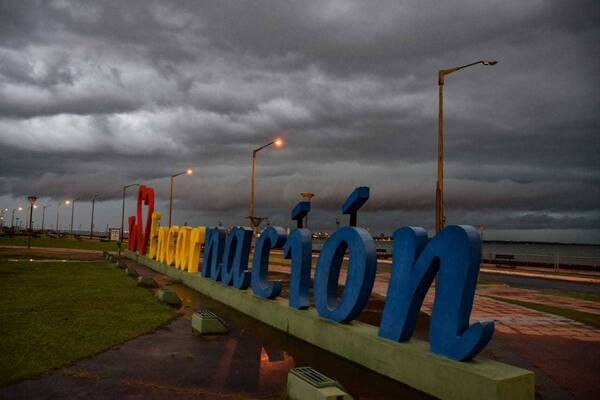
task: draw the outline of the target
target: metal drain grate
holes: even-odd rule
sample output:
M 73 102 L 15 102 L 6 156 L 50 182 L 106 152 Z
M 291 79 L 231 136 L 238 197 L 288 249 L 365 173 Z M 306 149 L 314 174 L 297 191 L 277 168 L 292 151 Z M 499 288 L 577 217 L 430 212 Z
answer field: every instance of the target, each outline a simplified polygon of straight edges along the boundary
M 315 387 L 320 388 L 334 386 L 340 387 L 338 382 L 330 378 L 319 372 L 311 367 L 298 367 L 290 370 L 290 374 L 291 373 L 297 376 L 310 384 Z
M 223 323 L 225 322 L 221 319 L 221 318 L 211 311 L 206 309 L 205 309 L 198 311 L 198 313 L 202 319 L 212 319 L 217 320 Z

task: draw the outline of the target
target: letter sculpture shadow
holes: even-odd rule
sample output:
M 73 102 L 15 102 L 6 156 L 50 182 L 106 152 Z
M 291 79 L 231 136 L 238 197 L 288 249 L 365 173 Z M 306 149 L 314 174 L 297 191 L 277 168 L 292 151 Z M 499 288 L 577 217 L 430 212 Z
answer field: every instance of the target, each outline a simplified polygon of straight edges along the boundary
M 437 273 L 435 297 L 430 325 L 430 344 L 432 352 L 459 361 L 469 360 L 481 351 L 491 339 L 494 329 L 494 322 L 477 322 L 469 327 L 469 322 L 479 270 L 481 253 L 479 232 L 471 226 L 448 226 L 427 244 L 427 234 L 423 228 L 405 227 L 394 232 L 393 266 L 379 335 L 395 341 L 408 341 L 412 335 L 419 312 L 425 296 Z
M 287 236 L 284 229 L 280 227 L 275 227 L 271 226 L 263 230 L 255 246 L 254 256 L 251 277 L 251 284 L 253 292 L 258 296 L 270 299 L 276 298 L 281 292 L 282 287 L 281 282 L 274 282 L 272 283 L 268 281 L 268 270 L 269 254 L 271 249 L 280 248 L 284 245 Z
M 216 227 L 214 228 L 210 228 L 206 230 L 204 254 L 202 266 L 202 276 L 209 277 L 214 280 L 217 281 L 221 279 L 222 258 L 223 256 L 225 240 L 225 230 L 222 228 Z
M 227 236 L 224 249 L 221 272 L 221 280 L 224 285 L 232 285 L 238 289 L 246 289 L 249 287 L 251 278 L 250 273 L 247 269 L 249 256 L 253 234 L 253 230 L 248 228 L 240 227 L 234 227 Z

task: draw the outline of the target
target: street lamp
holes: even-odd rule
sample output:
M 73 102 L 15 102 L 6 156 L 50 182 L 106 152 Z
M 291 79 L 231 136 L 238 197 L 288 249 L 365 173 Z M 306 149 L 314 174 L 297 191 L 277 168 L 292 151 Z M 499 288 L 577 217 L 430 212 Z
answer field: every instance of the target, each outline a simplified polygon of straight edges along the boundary
M 90 235 L 90 239 L 94 238 L 93 237 L 94 219 L 94 215 L 95 201 L 98 196 L 100 196 L 100 194 L 94 194 L 92 198 L 92 205 L 91 216 Z
M 67 201 L 57 203 L 57 209 L 56 228 L 56 233 L 59 234 L 59 214 L 60 206 L 64 204 L 68 206 L 71 202 L 69 200 L 65 200 Z
M 263 149 L 272 145 L 275 145 L 275 147 L 280 148 L 284 145 L 283 139 L 278 138 L 268 143 L 253 150 L 252 157 L 252 170 L 251 183 L 250 206 L 250 212 L 249 219 L 254 229 L 256 235 L 258 227 L 264 218 L 255 216 L 255 197 L 256 175 L 256 156 L 259 151 Z
M 18 209 L 13 208 L 12 210 L 11 227 L 12 228 L 14 227 L 15 211 L 21 211 L 24 209 L 21 207 L 16 208 Z
M 32 231 L 32 223 L 33 209 L 36 208 L 35 203 L 37 199 L 37 197 L 35 196 L 30 196 L 29 195 L 28 200 L 30 203 L 29 223 L 29 231 Z
M 42 207 L 42 214 L 41 231 L 42 235 L 44 231 L 45 214 L 45 211 L 48 206 L 49 208 L 49 205 L 47 205 Z
M 73 199 L 71 202 L 72 209 L 71 212 L 70 232 L 71 235 L 73 235 L 74 214 L 74 207 L 76 199 Z
M 125 209 L 124 211 L 125 203 L 126 189 L 130 187 L 137 186 L 141 185 L 137 183 L 135 183 L 123 186 L 122 205 L 122 214 L 121 221 L 120 236 L 120 240 L 121 244 L 123 242 L 124 234 L 124 215 Z
M 438 73 L 439 99 L 438 133 L 438 147 L 437 170 L 436 197 L 436 233 L 439 233 L 443 229 L 445 224 L 444 203 L 444 160 L 443 111 L 443 91 L 445 76 L 468 67 L 480 64 L 487 66 L 492 66 L 498 63 L 494 60 L 481 60 L 463 66 L 439 70 Z
M 172 214 L 173 192 L 174 179 L 179 176 L 184 174 L 191 175 L 193 174 L 193 170 L 189 167 L 187 170 L 170 176 L 170 183 L 169 204 L 169 227 L 171 227 Z

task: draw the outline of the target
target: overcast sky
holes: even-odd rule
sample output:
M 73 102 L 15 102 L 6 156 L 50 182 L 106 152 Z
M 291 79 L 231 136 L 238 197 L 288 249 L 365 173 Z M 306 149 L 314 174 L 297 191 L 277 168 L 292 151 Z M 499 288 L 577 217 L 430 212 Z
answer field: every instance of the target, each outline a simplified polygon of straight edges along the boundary
M 289 212 L 304 191 L 315 192 L 310 228 L 332 230 L 344 199 L 357 186 L 371 186 L 371 197 L 358 221 L 374 234 L 407 225 L 434 226 L 437 123 L 437 70 L 488 58 L 500 61 L 493 67 L 476 66 L 447 77 L 445 89 L 446 139 L 446 222 L 484 226 L 489 238 L 600 242 L 600 45 L 600 8 L 597 1 L 323 1 L 0 1 L 0 207 L 26 206 L 26 195 L 38 195 L 42 205 L 50 204 L 46 224 L 56 224 L 56 201 L 76 198 L 75 227 L 89 228 L 90 196 L 102 192 L 96 215 L 97 227 L 119 226 L 121 186 L 139 181 L 155 187 L 159 210 L 167 212 L 168 176 L 191 166 L 196 172 L 176 179 L 174 217 L 176 224 L 247 224 L 251 150 L 281 135 L 287 143 L 283 149 L 269 148 L 258 153 L 257 212 L 275 224 L 290 225 Z M 69 224 L 69 209 L 61 208 L 61 224 Z

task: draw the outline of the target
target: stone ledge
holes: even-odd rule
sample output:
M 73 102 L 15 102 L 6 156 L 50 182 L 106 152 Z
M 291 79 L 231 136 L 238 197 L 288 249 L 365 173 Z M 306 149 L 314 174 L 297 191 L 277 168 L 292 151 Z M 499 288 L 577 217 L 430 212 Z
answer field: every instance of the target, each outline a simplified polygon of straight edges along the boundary
M 378 327 L 355 321 L 348 324 L 341 324 L 321 318 L 314 309 L 300 310 L 290 308 L 285 299 L 267 300 L 254 295 L 251 290 L 238 290 L 202 277 L 199 273 L 191 274 L 125 250 L 124 255 L 172 278 L 179 278 L 187 286 L 193 289 L 271 326 L 307 342 L 421 391 L 443 399 L 470 400 L 489 399 L 534 400 L 534 374 L 530 371 L 480 357 L 468 362 L 459 362 L 435 355 L 429 351 L 429 343 L 415 338 L 405 343 L 399 343 L 378 337 Z

